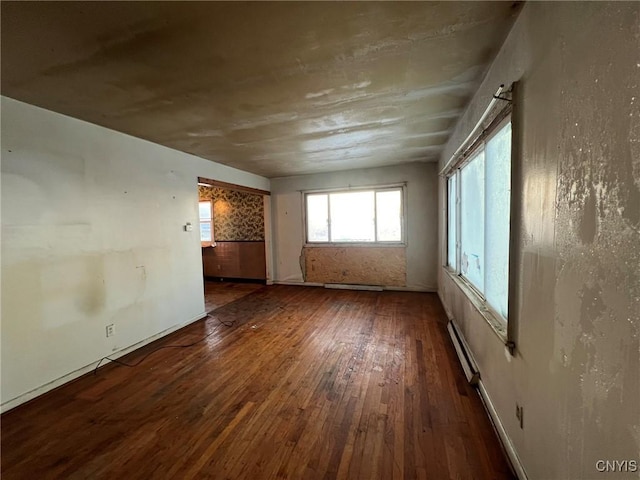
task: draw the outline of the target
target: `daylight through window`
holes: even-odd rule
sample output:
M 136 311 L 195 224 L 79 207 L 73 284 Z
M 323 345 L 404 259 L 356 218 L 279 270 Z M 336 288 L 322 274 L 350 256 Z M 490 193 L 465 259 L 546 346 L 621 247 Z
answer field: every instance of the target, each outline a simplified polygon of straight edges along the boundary
M 404 238 L 403 225 L 403 191 L 402 187 L 365 190 L 341 191 L 317 193 L 309 193 L 305 194 L 306 206 L 306 220 L 307 242 L 312 243 L 402 243 Z
M 212 201 L 199 201 L 199 214 L 200 232 L 201 242 L 203 246 L 207 246 L 213 244 L 213 233 L 212 210 Z
M 477 146 L 474 152 L 457 168 L 447 178 L 447 205 L 448 209 L 447 222 L 447 263 L 450 269 L 470 283 L 494 313 L 506 321 L 508 310 L 511 172 L 511 123 L 508 118 L 496 130 Z

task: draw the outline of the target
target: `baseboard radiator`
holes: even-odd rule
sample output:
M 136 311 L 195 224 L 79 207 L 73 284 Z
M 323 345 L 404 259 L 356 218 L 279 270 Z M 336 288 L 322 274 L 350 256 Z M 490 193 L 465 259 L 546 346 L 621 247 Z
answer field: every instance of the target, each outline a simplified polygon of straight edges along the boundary
M 503 425 L 484 385 L 480 378 L 480 374 L 466 342 L 464 338 L 460 333 L 454 321 L 450 320 L 447 326 L 448 331 L 460 362 L 464 371 L 466 377 L 470 384 L 478 389 L 480 397 L 486 411 L 499 438 L 514 473 L 519 480 L 527 480 L 527 476 L 523 466 L 518 456 L 514 446 Z
M 460 334 L 453 320 L 448 321 L 447 328 L 458 357 L 468 382 L 473 386 L 477 386 L 480 379 L 480 375 L 476 365 L 469 353 L 466 343 Z
M 369 285 L 349 284 L 340 284 L 326 283 L 323 288 L 332 289 L 350 290 L 373 291 L 382 291 L 385 289 L 380 286 Z

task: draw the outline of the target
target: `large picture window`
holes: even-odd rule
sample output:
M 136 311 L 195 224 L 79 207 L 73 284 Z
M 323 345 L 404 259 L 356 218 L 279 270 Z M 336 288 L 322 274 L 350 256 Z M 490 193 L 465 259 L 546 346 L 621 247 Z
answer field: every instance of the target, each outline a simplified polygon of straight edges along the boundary
M 306 234 L 308 243 L 402 243 L 404 239 L 403 214 L 403 187 L 391 187 L 359 190 L 305 193 L 306 217 Z
M 481 298 L 492 311 L 506 321 L 508 316 L 510 211 L 511 180 L 511 119 L 506 119 L 489 135 L 475 146 L 470 155 L 448 175 L 447 180 L 447 236 L 447 264 L 451 270 L 465 279 L 478 293 Z

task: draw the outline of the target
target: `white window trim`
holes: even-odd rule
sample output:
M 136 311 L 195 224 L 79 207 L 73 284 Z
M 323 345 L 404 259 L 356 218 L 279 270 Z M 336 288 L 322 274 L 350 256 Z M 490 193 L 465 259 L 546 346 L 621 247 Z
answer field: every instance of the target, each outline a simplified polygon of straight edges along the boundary
M 448 179 L 453 175 L 457 175 L 455 204 L 456 210 L 456 269 L 451 268 L 448 263 L 448 251 L 446 251 L 444 269 L 453 281 L 470 300 L 497 336 L 513 351 L 514 343 L 509 334 L 510 326 L 514 320 L 511 315 L 512 309 L 512 297 L 514 277 L 514 273 L 511 267 L 511 259 L 514 254 L 513 249 L 514 238 L 513 223 L 510 221 L 509 279 L 507 284 L 509 304 L 509 318 L 505 318 L 488 303 L 483 293 L 461 274 L 461 246 L 460 242 L 461 228 L 460 201 L 461 191 L 460 170 L 474 159 L 477 153 L 485 149 L 487 144 L 507 123 L 511 122 L 512 126 L 511 159 L 511 169 L 513 178 L 515 140 L 514 142 L 513 111 L 508 107 L 495 117 L 502 117 L 498 122 L 494 122 L 484 131 L 471 141 L 461 157 L 450 163 L 444 176 L 447 211 L 445 216 L 446 220 L 445 245 L 448 250 L 448 240 L 449 231 L 448 218 Z M 513 201 L 511 201 L 511 217 L 513 217 Z M 513 182 L 511 188 L 511 198 L 514 194 Z
M 408 200 L 407 191 L 407 183 L 401 183 L 391 184 L 336 188 L 306 190 L 301 191 L 302 197 L 302 216 L 304 236 L 304 247 L 320 248 L 333 247 L 406 247 L 408 243 L 407 240 L 407 204 Z M 374 214 L 376 211 L 376 192 L 387 190 L 401 190 L 401 241 L 345 242 L 309 242 L 308 237 L 307 208 L 307 196 L 315 194 L 347 193 L 361 191 L 374 191 Z M 374 217 L 374 231 L 377 237 L 377 214 Z M 328 208 L 330 212 L 330 197 L 328 197 Z M 331 226 L 329 220 L 329 237 Z
M 508 337 L 507 324 L 501 315 L 495 312 L 484 299 L 484 298 L 472 284 L 463 277 L 457 274 L 449 268 L 446 272 L 452 280 L 469 299 L 472 303 L 478 312 L 484 319 L 496 335 L 506 344 L 509 342 Z
M 202 221 L 198 215 L 198 232 L 200 236 L 201 247 L 208 247 L 215 246 L 216 242 L 215 241 L 214 227 L 213 214 L 213 200 L 207 199 L 209 200 L 199 200 L 199 205 L 206 202 L 209 203 L 210 213 L 210 217 L 208 220 Z M 201 229 L 200 225 L 203 223 L 209 223 L 210 225 L 211 237 L 211 241 L 203 241 L 201 235 Z

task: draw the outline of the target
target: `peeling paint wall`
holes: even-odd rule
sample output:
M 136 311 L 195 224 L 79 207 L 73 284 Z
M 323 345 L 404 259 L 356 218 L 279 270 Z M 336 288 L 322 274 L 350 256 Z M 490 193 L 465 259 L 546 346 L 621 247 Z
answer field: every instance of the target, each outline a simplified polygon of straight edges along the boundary
M 303 251 L 305 270 L 305 281 L 315 283 L 330 283 L 364 285 L 393 286 L 401 287 L 406 285 L 406 247 L 305 247 Z
M 444 302 L 458 322 L 477 361 L 485 387 L 530 479 L 640 478 L 640 7 L 639 3 L 530 3 L 525 7 L 465 115 L 461 119 L 440 161 L 444 163 L 467 135 L 499 85 L 521 80 L 520 113 L 515 119 L 522 128 L 521 175 L 512 193 L 519 194 L 522 207 L 513 217 L 520 234 L 516 256 L 517 308 L 516 357 L 510 357 L 502 344 L 464 294 L 441 267 L 439 273 L 439 291 Z M 635 460 L 639 466 L 635 472 L 597 472 L 597 460 Z M 440 253 L 444 263 L 446 219 L 440 208 Z M 520 429 L 514 414 L 516 402 L 524 407 L 524 429 Z M 444 206 L 445 186 L 440 182 L 440 202 Z
M 435 291 L 437 278 L 437 176 L 435 163 L 412 163 L 398 166 L 279 178 L 271 180 L 271 192 L 274 245 L 274 281 L 300 283 L 305 282 L 302 269 L 304 265 L 303 246 L 304 246 L 303 191 L 317 189 L 336 189 L 363 186 L 371 186 L 407 182 L 407 229 L 404 268 L 406 268 L 406 287 L 410 289 Z
M 197 225 L 198 175 L 265 190 L 269 190 L 269 180 L 26 104 L 2 96 L 2 290 L 1 389 L 3 409 L 10 408 L 78 374 L 78 370 L 95 364 L 100 358 L 201 317 L 204 311 L 201 250 L 197 229 L 186 233 L 182 227 L 188 222 Z M 106 339 L 105 326 L 114 323 L 117 334 Z

